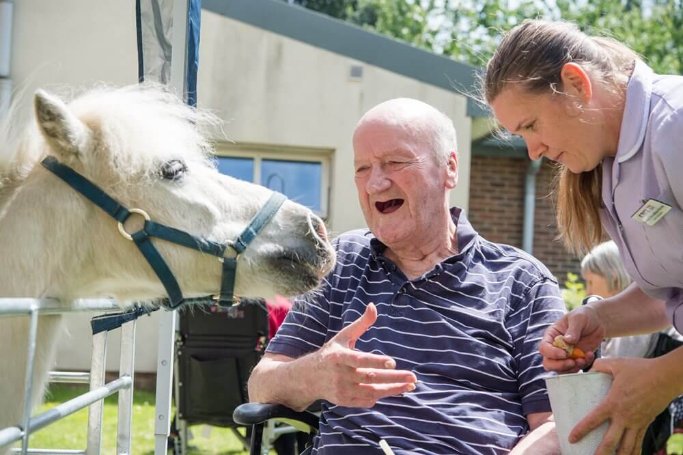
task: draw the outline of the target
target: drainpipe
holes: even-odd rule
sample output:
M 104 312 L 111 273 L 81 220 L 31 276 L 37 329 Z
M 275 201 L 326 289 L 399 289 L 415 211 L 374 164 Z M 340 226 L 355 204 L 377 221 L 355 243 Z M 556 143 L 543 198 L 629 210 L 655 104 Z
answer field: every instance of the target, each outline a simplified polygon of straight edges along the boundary
M 12 82 L 10 76 L 11 47 L 13 7 L 13 0 L 0 0 L 0 118 L 4 117 L 9 108 L 12 90 Z
M 542 159 L 530 161 L 527 170 L 525 180 L 525 194 L 524 207 L 523 230 L 523 236 L 522 249 L 528 253 L 533 254 L 534 215 L 535 209 L 536 187 L 536 176 L 540 169 Z

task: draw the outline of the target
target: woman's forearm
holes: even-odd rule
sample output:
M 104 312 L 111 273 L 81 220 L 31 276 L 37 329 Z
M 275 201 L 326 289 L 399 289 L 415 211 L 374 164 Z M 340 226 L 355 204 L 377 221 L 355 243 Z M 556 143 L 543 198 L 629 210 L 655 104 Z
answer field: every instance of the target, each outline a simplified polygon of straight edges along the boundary
M 664 329 L 670 324 L 666 316 L 665 305 L 663 301 L 653 298 L 644 293 L 637 284 L 633 283 L 620 293 L 612 297 L 588 304 L 596 309 L 598 316 L 605 326 L 607 337 L 623 336 L 650 333 Z

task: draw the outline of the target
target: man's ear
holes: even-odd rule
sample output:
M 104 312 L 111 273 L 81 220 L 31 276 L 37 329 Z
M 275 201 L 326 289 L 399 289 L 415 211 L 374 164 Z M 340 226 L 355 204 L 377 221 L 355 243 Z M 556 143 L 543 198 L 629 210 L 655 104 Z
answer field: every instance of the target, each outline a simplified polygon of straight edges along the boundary
M 456 187 L 458 180 L 458 165 L 457 154 L 454 150 L 450 152 L 447 162 L 447 188 L 451 189 Z
M 578 63 L 570 62 L 563 65 L 560 74 L 564 93 L 572 97 L 576 97 L 575 101 L 580 104 L 587 105 L 590 101 L 592 97 L 592 84 L 588 74 Z

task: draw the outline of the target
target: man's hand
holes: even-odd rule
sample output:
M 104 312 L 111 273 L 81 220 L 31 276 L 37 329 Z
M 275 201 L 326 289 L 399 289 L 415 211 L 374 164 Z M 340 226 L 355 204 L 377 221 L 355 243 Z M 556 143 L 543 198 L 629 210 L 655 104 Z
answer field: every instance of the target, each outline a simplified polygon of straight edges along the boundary
M 372 407 L 381 398 L 414 390 L 417 378 L 411 371 L 395 370 L 396 362 L 391 357 L 363 352 L 355 350 L 356 341 L 373 325 L 377 318 L 377 310 L 374 304 L 370 303 L 361 317 L 343 329 L 316 352 L 312 354 L 315 358 L 314 368 L 316 372 L 316 381 L 320 397 L 337 405 L 352 407 Z

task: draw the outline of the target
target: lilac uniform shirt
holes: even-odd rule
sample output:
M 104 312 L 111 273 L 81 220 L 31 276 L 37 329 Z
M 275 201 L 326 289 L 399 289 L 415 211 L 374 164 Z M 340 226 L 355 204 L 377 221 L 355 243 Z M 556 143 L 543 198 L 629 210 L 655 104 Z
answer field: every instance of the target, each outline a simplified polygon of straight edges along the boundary
M 683 212 L 681 208 L 683 204 L 683 76 L 658 76 L 644 63 L 638 61 L 627 87 L 626 101 L 616 156 L 605 159 L 603 163 L 602 197 L 605 207 L 601 212 L 602 222 L 610 236 L 618 245 L 624 265 L 635 282 L 649 295 L 666 301 L 668 314 L 677 330 L 683 330 Z M 650 198 L 672 206 L 670 212 L 652 226 L 633 220 L 632 215 Z
M 297 301 L 268 347 L 268 352 L 282 354 L 295 358 L 317 349 L 363 313 L 368 302 L 375 302 L 378 312 L 377 322 L 356 342 L 356 349 L 390 356 L 396 360 L 398 369 L 412 370 L 418 378 L 417 388 L 412 392 L 382 399 L 372 408 L 350 408 L 323 402 L 320 433 L 315 442 L 314 454 L 380 454 L 379 439 L 385 439 L 396 454 L 506 454 L 529 429 L 525 414 L 550 411 L 538 345 L 545 329 L 565 313 L 556 281 L 544 266 L 527 254 L 514 248 L 489 242 L 478 235 L 456 208 L 452 213 L 457 226 L 459 253 L 437 264 L 435 268 L 418 279 L 410 280 L 383 254 L 385 247 L 366 230 L 351 231 L 335 240 L 338 261 L 322 288 Z

